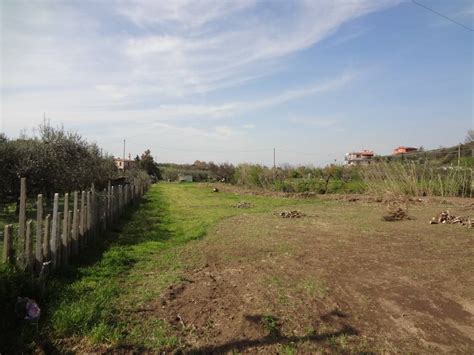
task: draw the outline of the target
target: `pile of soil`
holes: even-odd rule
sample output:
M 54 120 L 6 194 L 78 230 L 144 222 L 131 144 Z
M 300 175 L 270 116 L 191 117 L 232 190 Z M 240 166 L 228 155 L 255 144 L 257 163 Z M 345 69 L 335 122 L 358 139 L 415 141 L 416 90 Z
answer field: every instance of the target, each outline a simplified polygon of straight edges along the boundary
M 250 208 L 252 207 L 251 203 L 243 201 L 242 201 L 238 203 L 233 206 L 235 208 Z
M 275 215 L 277 215 L 283 218 L 300 218 L 306 216 L 304 213 L 299 211 L 294 210 L 292 211 L 282 211 L 279 213 Z
M 471 228 L 474 223 L 474 220 L 467 217 L 455 216 L 451 214 L 448 210 L 442 212 L 437 216 L 439 217 L 432 217 L 430 224 L 459 224 L 463 226 L 468 226 L 466 227 Z
M 383 216 L 383 219 L 386 221 L 394 221 L 409 220 L 410 218 L 407 213 L 403 208 L 399 207 L 389 212 L 388 214 Z

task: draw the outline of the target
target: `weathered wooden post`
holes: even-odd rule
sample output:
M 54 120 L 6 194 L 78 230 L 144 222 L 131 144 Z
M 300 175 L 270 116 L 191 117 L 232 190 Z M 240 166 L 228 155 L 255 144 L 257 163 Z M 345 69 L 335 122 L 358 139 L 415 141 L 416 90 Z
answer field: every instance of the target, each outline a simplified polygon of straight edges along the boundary
M 116 220 L 118 220 L 120 216 L 120 212 L 121 194 L 121 185 L 118 185 L 116 191 Z
M 129 186 L 127 183 L 125 186 L 125 192 L 124 205 L 127 206 L 129 201 L 128 202 L 129 196 Z
M 107 188 L 106 207 L 106 215 L 107 223 L 106 221 L 107 226 L 110 225 L 111 221 L 111 182 L 109 179 Z
M 72 250 L 74 255 L 78 255 L 78 217 L 79 213 L 78 208 L 78 192 L 76 191 L 74 192 L 73 203 L 73 210 L 72 231 Z
M 2 261 L 5 263 L 10 263 L 12 264 L 14 262 L 13 257 L 13 226 L 11 225 L 5 225 L 4 228 L 4 239 L 3 250 Z
M 79 248 L 83 249 L 81 248 L 84 246 L 85 224 L 86 217 L 85 210 L 85 191 L 81 191 L 81 200 L 80 219 L 80 224 L 79 233 L 80 231 L 79 238 Z
M 44 226 L 43 247 L 43 260 L 45 261 L 49 261 L 51 257 L 50 246 L 50 222 L 51 216 L 49 213 L 45 218 L 44 222 Z
M 92 226 L 93 210 L 91 200 L 92 200 L 91 197 L 92 193 L 93 192 L 89 191 L 87 193 L 87 228 L 86 239 L 89 240 L 90 240 L 93 233 L 92 230 Z
M 94 183 L 92 183 L 90 192 L 91 194 L 90 201 L 91 199 L 91 205 L 90 203 L 91 211 L 91 234 L 94 235 L 95 235 L 96 215 L 97 211 L 95 201 L 95 187 Z
M 58 212 L 58 219 L 57 234 L 55 237 L 56 241 L 56 245 L 57 251 L 56 249 L 57 261 L 57 266 L 60 266 L 62 262 L 62 229 L 61 229 L 63 221 L 63 214 L 62 212 Z
M 68 230 L 66 242 L 67 248 L 67 255 L 68 261 L 72 253 L 72 227 L 74 215 L 72 210 L 69 210 L 68 223 Z
M 17 260 L 19 261 L 20 265 L 25 263 L 25 243 L 26 221 L 26 199 L 27 195 L 26 186 L 26 178 L 21 178 L 20 183 L 19 219 L 18 240 Z
M 69 220 L 68 222 L 69 214 L 69 193 L 65 193 L 64 198 L 64 210 L 63 215 L 64 219 L 62 229 L 62 236 L 61 240 L 62 246 L 61 259 L 62 257 L 61 263 L 65 266 L 68 262 L 68 249 L 69 227 Z
M 88 223 L 87 219 L 88 215 L 88 205 L 85 205 L 84 208 L 84 214 L 85 218 L 84 223 L 84 229 L 83 240 L 82 244 L 84 248 L 88 243 L 88 232 L 89 234 L 88 227 Z
M 37 212 L 36 227 L 35 262 L 35 268 L 38 273 L 41 269 L 43 260 L 42 243 L 42 235 L 43 213 L 43 197 L 40 193 L 37 197 Z
M 58 230 L 58 218 L 59 198 L 59 194 L 55 192 L 54 196 L 53 209 L 52 221 L 51 234 L 51 244 L 50 242 L 51 251 L 52 265 L 53 269 L 57 267 L 58 256 L 57 252 L 58 248 L 57 238 Z
M 33 221 L 32 220 L 28 220 L 26 224 L 26 233 L 25 254 L 25 265 L 27 270 L 31 272 L 33 269 L 33 246 L 32 229 L 32 225 Z
M 107 210 L 108 198 L 108 194 L 106 189 L 104 189 L 103 196 L 104 196 L 102 206 L 101 219 L 102 225 L 102 232 L 106 230 L 107 226 Z
M 114 186 L 111 186 L 110 204 L 110 212 L 111 212 L 110 216 L 111 224 L 114 222 L 115 216 L 115 200 L 114 202 L 115 197 L 115 193 Z

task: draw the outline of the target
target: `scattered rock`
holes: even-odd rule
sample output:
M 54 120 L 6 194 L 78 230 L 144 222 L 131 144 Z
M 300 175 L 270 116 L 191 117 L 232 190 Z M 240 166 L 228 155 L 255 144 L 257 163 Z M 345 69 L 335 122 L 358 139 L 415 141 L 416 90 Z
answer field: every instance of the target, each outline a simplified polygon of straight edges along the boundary
M 277 215 L 283 218 L 300 218 L 306 216 L 304 213 L 299 211 L 294 210 L 292 211 L 282 211 L 278 213 L 275 213 L 275 215 Z
M 409 220 L 410 218 L 407 213 L 403 208 L 399 207 L 391 211 L 386 215 L 382 216 L 385 221 L 398 221 L 405 220 L 405 219 Z
M 250 208 L 252 207 L 251 203 L 243 201 L 242 201 L 238 203 L 233 206 L 235 208 Z
M 463 226 L 468 226 L 466 227 L 471 228 L 474 223 L 474 219 L 472 219 L 469 217 L 454 216 L 447 210 L 442 212 L 437 216 L 439 217 L 432 217 L 430 224 L 459 224 Z

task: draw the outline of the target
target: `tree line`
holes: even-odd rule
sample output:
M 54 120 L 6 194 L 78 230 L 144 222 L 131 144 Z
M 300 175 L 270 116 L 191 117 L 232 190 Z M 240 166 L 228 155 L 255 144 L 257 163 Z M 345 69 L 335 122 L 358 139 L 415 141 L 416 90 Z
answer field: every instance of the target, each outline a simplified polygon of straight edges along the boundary
M 105 152 L 95 143 L 89 142 L 79 134 L 65 130 L 62 126 L 54 127 L 45 120 L 32 135 L 21 134 L 19 138 L 11 139 L 4 134 L 0 132 L 0 200 L 4 203 L 17 201 L 20 190 L 20 177 L 25 177 L 28 184 L 27 188 L 30 195 L 43 194 L 47 200 L 51 199 L 54 193 L 62 193 L 89 188 L 93 184 L 99 189 L 105 188 L 109 180 L 113 180 L 123 176 L 116 167 L 113 156 Z M 127 171 L 126 177 L 130 178 L 137 177 L 146 178 L 143 173 L 147 171 L 150 175 L 159 176 L 159 170 L 149 150 L 141 155 L 133 171 Z

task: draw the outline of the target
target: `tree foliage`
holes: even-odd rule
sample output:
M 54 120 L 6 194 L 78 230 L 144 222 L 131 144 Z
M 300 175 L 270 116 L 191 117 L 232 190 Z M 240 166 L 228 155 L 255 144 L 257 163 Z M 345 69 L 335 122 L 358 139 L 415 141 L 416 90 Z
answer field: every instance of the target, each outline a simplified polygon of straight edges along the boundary
M 144 170 L 148 175 L 152 177 L 156 180 L 160 180 L 162 177 L 161 178 L 161 173 L 157 163 L 155 162 L 150 150 L 148 149 L 139 157 L 135 158 L 136 161 L 138 161 L 138 165 L 139 169 Z
M 474 129 L 471 129 L 469 130 L 468 131 L 465 139 L 465 143 L 470 143 L 474 142 Z
M 67 131 L 62 127 L 55 128 L 45 121 L 39 128 L 38 134 L 30 137 L 24 135 L 17 139 L 10 140 L 4 135 L 0 135 L 0 195 L 0 199 L 8 201 L 17 200 L 19 193 L 20 177 L 26 177 L 29 194 L 43 193 L 50 198 L 54 192 L 65 192 L 88 188 L 93 182 L 98 187 L 104 187 L 108 180 L 116 176 L 117 170 L 112 157 L 104 154 L 95 143 L 89 143 L 78 134 Z

